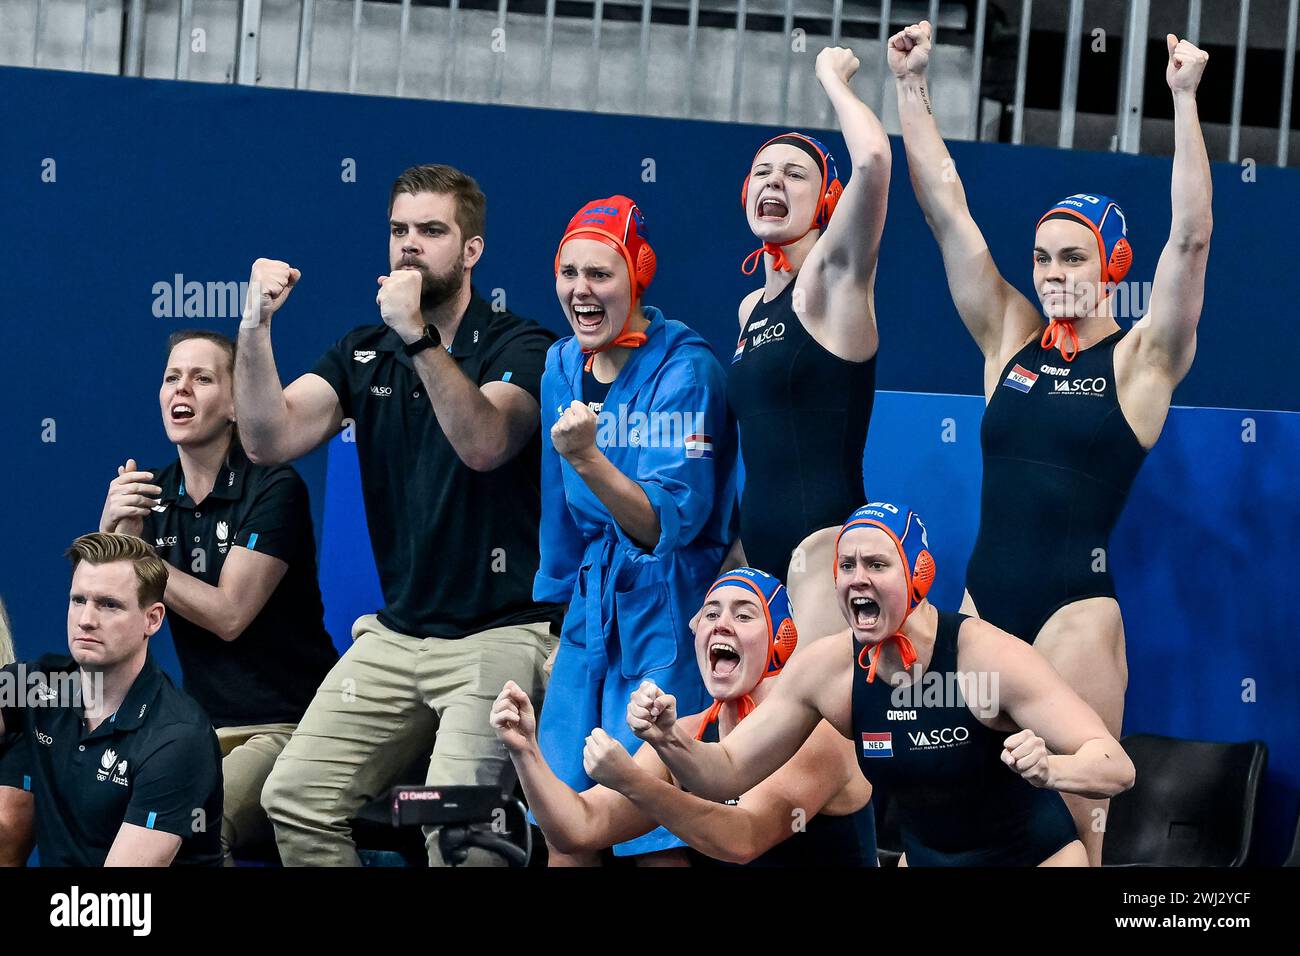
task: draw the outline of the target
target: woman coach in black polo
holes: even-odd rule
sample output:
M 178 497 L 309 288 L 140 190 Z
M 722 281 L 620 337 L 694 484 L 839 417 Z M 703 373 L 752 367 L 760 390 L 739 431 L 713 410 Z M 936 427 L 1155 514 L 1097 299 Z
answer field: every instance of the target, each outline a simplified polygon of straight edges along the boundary
M 188 331 L 172 334 L 160 398 L 164 427 L 180 456 L 160 472 L 139 471 L 129 459 L 110 485 L 99 529 L 135 534 L 145 539 L 168 564 L 169 576 L 164 599 L 186 689 L 208 712 L 222 745 L 224 786 L 222 845 L 228 866 L 232 849 L 272 839 L 272 830 L 259 801 L 264 782 L 337 654 L 323 623 L 323 608 L 316 575 L 316 549 L 306 486 L 291 465 L 268 467 L 250 463 L 241 448 L 234 421 L 233 378 L 235 343 L 217 332 Z

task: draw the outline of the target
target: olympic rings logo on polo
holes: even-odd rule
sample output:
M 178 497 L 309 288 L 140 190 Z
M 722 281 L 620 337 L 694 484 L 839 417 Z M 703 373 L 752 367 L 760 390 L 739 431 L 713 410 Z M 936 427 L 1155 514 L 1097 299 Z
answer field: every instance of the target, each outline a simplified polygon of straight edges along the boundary
M 907 732 L 913 748 L 922 749 L 954 746 L 968 741 L 971 733 L 967 727 L 960 726 L 955 728 L 945 728 L 929 731 Z
M 1100 396 L 1104 394 L 1108 384 L 1106 378 L 1098 376 L 1099 377 L 1053 382 L 1053 393 L 1078 394 L 1083 394 L 1095 396 Z

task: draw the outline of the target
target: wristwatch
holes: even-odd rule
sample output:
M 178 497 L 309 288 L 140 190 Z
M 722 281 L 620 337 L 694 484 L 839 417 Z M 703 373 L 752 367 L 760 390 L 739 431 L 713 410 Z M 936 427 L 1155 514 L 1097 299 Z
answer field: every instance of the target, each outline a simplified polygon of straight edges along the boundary
M 427 349 L 441 346 L 441 339 L 437 328 L 431 324 L 425 324 L 421 336 L 414 341 L 403 345 L 403 350 L 408 357 L 412 357 Z

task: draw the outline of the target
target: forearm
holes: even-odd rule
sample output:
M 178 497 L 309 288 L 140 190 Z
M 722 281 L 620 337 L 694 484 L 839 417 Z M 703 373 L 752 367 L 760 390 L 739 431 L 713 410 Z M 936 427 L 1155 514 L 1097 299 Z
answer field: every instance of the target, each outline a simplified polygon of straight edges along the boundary
M 1194 93 L 1174 93 L 1174 115 L 1175 147 L 1171 189 L 1172 211 L 1171 240 L 1185 247 L 1200 248 L 1208 243 L 1212 225 L 1212 182 L 1209 163 Z
M 1074 755 L 1053 755 L 1048 757 L 1049 772 L 1047 785 L 1050 789 L 1097 799 L 1112 797 L 1127 790 L 1133 785 L 1135 772 L 1132 762 L 1117 744 L 1100 739 L 1088 740 Z
M 917 200 L 932 230 L 938 235 L 950 220 L 958 216 L 969 216 L 965 192 L 950 154 L 940 134 L 929 97 L 928 82 L 925 76 L 910 75 L 904 79 L 896 81 L 899 113 L 910 175 Z
M 639 773 L 619 789 L 637 808 L 698 851 L 716 860 L 742 864 L 748 863 L 767 848 L 759 846 L 759 838 L 751 815 L 738 807 L 710 801 L 685 792 L 672 784 L 645 773 Z
M 288 459 L 284 451 L 290 424 L 287 404 L 274 359 L 269 323 L 253 326 L 241 326 L 238 337 L 234 390 L 240 437 L 244 449 L 254 461 L 264 464 L 276 464 Z
M 586 801 L 555 775 L 534 744 L 528 751 L 510 754 L 529 807 L 551 846 L 563 853 L 577 853 L 604 848 L 616 841 L 606 838 Z
M 429 348 L 418 354 L 414 363 L 440 427 L 457 454 L 466 465 L 477 471 L 488 471 L 500 466 L 505 460 L 509 445 L 509 424 L 506 417 L 460 369 L 453 358 L 443 348 Z
M 184 572 L 167 562 L 168 578 L 164 598 L 164 602 L 170 611 L 214 634 L 224 641 L 233 641 L 240 635 L 246 625 L 232 596 L 223 592 L 219 586 L 212 586 Z
M 887 133 L 876 114 L 858 98 L 849 85 L 836 78 L 827 82 L 825 90 L 835 112 L 855 170 L 871 169 L 889 165 L 892 156 Z
M 637 483 L 619 471 L 599 449 L 592 447 L 586 455 L 570 458 L 570 464 L 589 488 L 609 511 L 613 518 L 630 538 L 647 551 L 651 551 L 658 545 L 661 531 L 658 517 L 644 489 Z
M 674 725 L 667 740 L 654 745 L 656 753 L 684 788 L 707 799 L 716 800 L 731 799 L 748 790 L 753 782 L 744 779 L 721 743 L 705 743 L 697 741 L 682 731 L 679 723 Z

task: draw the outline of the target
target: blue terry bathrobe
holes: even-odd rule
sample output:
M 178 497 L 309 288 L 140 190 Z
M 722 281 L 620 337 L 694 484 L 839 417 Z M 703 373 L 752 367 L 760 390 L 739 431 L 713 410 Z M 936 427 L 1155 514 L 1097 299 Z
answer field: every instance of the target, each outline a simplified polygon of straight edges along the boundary
M 661 531 L 657 545 L 649 552 L 629 538 L 602 503 L 550 442 L 550 429 L 573 400 L 582 400 L 583 355 L 576 337 L 564 337 L 549 348 L 541 389 L 542 503 L 539 570 L 534 583 L 534 600 L 569 604 L 540 720 L 539 743 L 544 757 L 559 778 L 579 792 L 594 785 L 581 766 L 585 738 L 599 725 L 633 752 L 641 745 L 626 723 L 628 696 L 647 678 L 676 697 L 680 716 L 702 711 L 710 704 L 697 666 L 690 624 L 735 535 L 737 432 L 726 401 L 725 374 L 707 342 L 683 323 L 665 319 L 657 308 L 645 307 L 647 342 L 634 350 L 609 390 L 598 418 L 596 444 L 617 469 L 641 485 L 658 517 Z M 617 855 L 637 855 L 685 845 L 663 828 L 614 847 Z

